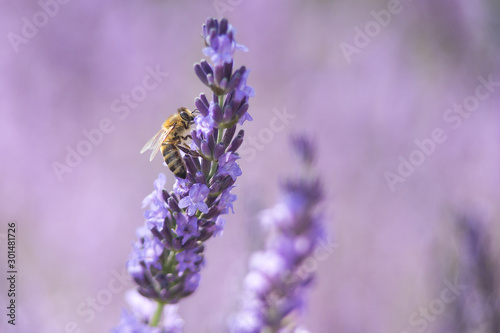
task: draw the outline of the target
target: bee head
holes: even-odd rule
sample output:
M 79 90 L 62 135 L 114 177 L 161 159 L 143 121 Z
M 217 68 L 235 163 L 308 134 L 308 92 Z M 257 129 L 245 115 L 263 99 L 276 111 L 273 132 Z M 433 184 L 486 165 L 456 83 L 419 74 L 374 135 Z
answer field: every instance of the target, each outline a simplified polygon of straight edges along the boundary
M 194 118 L 191 111 L 188 109 L 184 107 L 182 107 L 178 109 L 179 114 L 183 121 L 189 122 L 193 121 Z

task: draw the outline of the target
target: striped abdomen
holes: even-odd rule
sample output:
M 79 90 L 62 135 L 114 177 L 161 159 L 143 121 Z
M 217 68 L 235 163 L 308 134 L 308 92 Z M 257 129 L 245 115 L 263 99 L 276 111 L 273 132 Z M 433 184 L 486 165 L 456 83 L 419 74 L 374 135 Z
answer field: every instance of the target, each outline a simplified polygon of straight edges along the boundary
M 178 148 L 173 144 L 165 142 L 161 145 L 161 150 L 165 161 L 169 169 L 173 172 L 175 176 L 184 179 L 186 178 L 186 167 Z

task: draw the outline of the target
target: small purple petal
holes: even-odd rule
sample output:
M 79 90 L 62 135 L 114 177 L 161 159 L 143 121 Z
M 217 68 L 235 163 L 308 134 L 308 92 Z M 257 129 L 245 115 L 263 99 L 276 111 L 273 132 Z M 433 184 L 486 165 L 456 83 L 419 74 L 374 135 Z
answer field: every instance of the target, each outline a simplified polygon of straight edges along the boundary
M 196 125 L 196 130 L 199 134 L 203 134 L 206 136 L 210 134 L 213 130 L 215 124 L 211 114 L 206 115 L 205 117 L 201 116 L 197 116 L 194 121 Z
M 179 274 L 183 274 L 185 270 L 189 269 L 193 273 L 199 271 L 203 262 L 203 257 L 194 251 L 196 250 L 188 250 L 177 253 L 175 257 L 179 264 Z
M 177 227 L 176 231 L 177 235 L 182 237 L 182 245 L 184 245 L 189 238 L 194 237 L 198 237 L 200 234 L 197 223 L 197 218 L 193 216 L 188 219 L 185 215 L 179 214 L 177 217 Z
M 223 229 L 226 223 L 225 219 L 219 216 L 216 221 L 215 224 L 216 229 L 214 233 L 214 237 L 217 237 L 222 236 L 223 232 Z
M 187 194 L 189 190 L 191 184 L 184 179 L 176 178 L 176 181 L 173 188 L 174 189 L 174 193 L 181 197 Z
M 241 170 L 238 165 L 235 161 L 240 158 L 240 157 L 231 152 L 228 152 L 221 156 L 219 160 L 219 174 L 222 175 L 229 175 L 234 180 L 239 176 L 242 174 Z
M 192 292 L 197 289 L 198 286 L 201 279 L 201 275 L 200 273 L 196 273 L 194 274 L 189 276 L 186 280 L 184 287 L 185 287 L 184 290 L 186 292 Z
M 179 207 L 183 208 L 187 208 L 187 214 L 192 217 L 196 212 L 196 210 L 200 210 L 203 214 L 208 212 L 208 206 L 204 201 L 207 197 L 209 192 L 209 188 L 204 184 L 197 183 L 192 185 L 189 192 L 189 196 L 182 198 L 179 202 Z
M 243 124 L 246 120 L 250 121 L 254 120 L 253 119 L 247 111 L 239 120 L 238 122 L 240 125 L 244 125 Z

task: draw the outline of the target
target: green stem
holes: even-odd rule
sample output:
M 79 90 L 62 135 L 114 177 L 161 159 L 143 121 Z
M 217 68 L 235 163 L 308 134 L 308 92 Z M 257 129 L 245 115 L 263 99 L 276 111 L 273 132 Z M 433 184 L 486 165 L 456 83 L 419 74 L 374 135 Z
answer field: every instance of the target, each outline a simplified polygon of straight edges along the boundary
M 175 256 L 176 252 L 172 250 L 170 250 L 168 256 L 164 264 L 164 269 L 168 270 L 166 272 L 166 273 L 170 273 L 172 270 L 173 263 Z
M 153 327 L 157 327 L 161 318 L 162 313 L 165 305 L 165 303 L 158 301 L 158 306 L 150 322 L 150 326 Z
M 224 99 L 224 95 L 219 95 L 218 98 L 218 103 L 221 108 L 223 107 Z
M 208 177 L 207 182 L 214 176 L 218 165 L 218 161 L 212 161 L 212 163 L 210 171 Z M 216 145 L 221 142 L 222 142 L 223 134 L 224 130 L 221 128 L 219 128 L 218 135 L 216 143 Z M 222 108 L 223 107 L 224 99 L 224 95 L 218 95 L 218 103 L 221 107 Z

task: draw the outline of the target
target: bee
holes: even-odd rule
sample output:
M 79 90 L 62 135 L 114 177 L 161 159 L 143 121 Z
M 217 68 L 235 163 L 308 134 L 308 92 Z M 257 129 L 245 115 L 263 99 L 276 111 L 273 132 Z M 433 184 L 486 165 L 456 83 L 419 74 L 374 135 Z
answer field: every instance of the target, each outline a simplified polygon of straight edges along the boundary
M 177 110 L 177 112 L 169 117 L 163 124 L 159 132 L 148 141 L 140 151 L 141 154 L 150 149 L 152 150 L 150 160 L 151 162 L 161 148 L 162 154 L 165 162 L 174 175 L 185 180 L 187 174 L 186 167 L 179 150 L 180 149 L 185 152 L 189 152 L 188 148 L 182 146 L 183 142 L 192 136 L 188 135 L 184 135 L 189 131 L 190 127 L 194 122 L 193 112 L 183 106 Z

